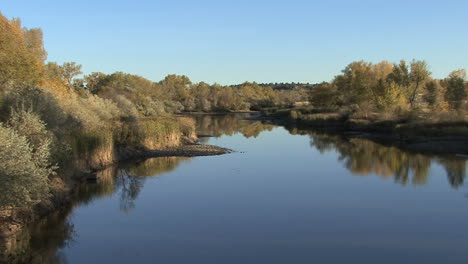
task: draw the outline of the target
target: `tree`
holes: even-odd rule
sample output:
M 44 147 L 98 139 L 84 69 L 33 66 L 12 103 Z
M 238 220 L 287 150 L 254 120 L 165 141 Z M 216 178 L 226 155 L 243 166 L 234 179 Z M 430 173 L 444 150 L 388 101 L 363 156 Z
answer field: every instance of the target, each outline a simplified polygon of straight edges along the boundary
M 62 75 L 68 84 L 68 85 L 72 86 L 73 83 L 72 82 L 74 77 L 83 73 L 81 71 L 82 65 L 77 64 L 74 62 L 66 62 L 61 66 L 62 70 Z
M 427 91 L 424 97 L 424 99 L 428 104 L 429 106 L 434 107 L 438 102 L 439 86 L 438 82 L 434 80 L 432 80 L 426 84 L 426 91 Z
M 183 75 L 179 75 L 171 74 L 166 76 L 164 80 L 160 82 L 160 86 L 161 84 L 166 95 L 170 95 L 172 100 L 181 101 L 186 95 L 186 93 L 192 83 L 188 77 Z
M 338 106 L 339 102 L 339 95 L 334 87 L 328 83 L 321 83 L 311 90 L 309 100 L 312 104 L 312 106 L 317 108 L 324 109 L 332 109 Z
M 23 34 L 27 48 L 29 49 L 32 54 L 36 59 L 42 63 L 47 59 L 47 53 L 44 47 L 43 42 L 43 33 L 41 29 L 39 28 L 35 28 L 31 29 L 23 28 Z
M 416 101 L 418 93 L 421 87 L 423 87 L 425 83 L 430 76 L 431 73 L 429 72 L 428 67 L 426 62 L 424 61 L 413 60 L 411 64 L 410 78 L 411 84 L 410 89 L 409 89 L 407 94 L 409 103 L 412 109 L 416 106 Z
M 61 82 L 66 84 L 71 87 L 73 86 L 73 79 L 78 75 L 82 73 L 81 70 L 81 65 L 77 64 L 74 62 L 66 62 L 61 65 L 59 65 L 55 62 L 48 62 L 45 66 L 45 76 L 48 80 L 55 81 L 59 80 Z
M 466 71 L 462 69 L 462 70 L 453 71 L 448 77 L 444 82 L 446 86 L 445 99 L 448 102 L 452 109 L 459 110 L 464 100 L 466 99 L 467 95 L 466 88 L 465 90 Z
M 47 78 L 49 80 L 58 80 L 62 81 L 63 79 L 63 71 L 62 67 L 55 62 L 48 62 L 45 66 L 45 78 Z
M 39 81 L 41 70 L 41 63 L 33 54 L 30 49 L 29 49 L 21 28 L 21 23 L 19 19 L 8 20 L 0 13 L 0 91 L 5 90 L 8 85 L 19 84 L 34 84 Z
M 394 66 L 392 71 L 387 77 L 390 82 L 393 82 L 405 89 L 409 89 L 408 88 L 410 84 L 410 75 L 408 67 L 405 60 L 401 60 L 399 64 L 394 64 Z
M 372 68 L 372 64 L 362 61 L 350 63 L 343 71 L 342 70 L 343 74 L 336 77 L 334 81 L 338 91 L 344 95 L 346 100 L 348 104 L 355 104 L 359 105 L 363 104 L 367 104 L 372 101 L 374 96 L 372 88 L 375 82 L 373 77 Z
M 84 83 L 86 84 L 86 88 L 92 93 L 96 94 L 100 91 L 99 90 L 104 84 L 105 79 L 107 76 L 106 74 L 99 72 L 92 72 L 91 74 L 84 76 Z

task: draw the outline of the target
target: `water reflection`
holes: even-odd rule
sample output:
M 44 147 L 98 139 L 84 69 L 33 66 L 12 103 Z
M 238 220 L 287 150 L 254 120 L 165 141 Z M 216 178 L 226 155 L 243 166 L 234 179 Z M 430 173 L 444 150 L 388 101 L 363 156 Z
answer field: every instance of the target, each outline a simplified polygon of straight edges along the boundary
M 310 145 L 322 153 L 333 151 L 340 153 L 339 161 L 354 175 L 363 175 L 376 174 L 383 178 L 393 178 L 395 182 L 405 186 L 411 183 L 413 185 L 424 185 L 428 182 L 429 172 L 432 165 L 437 164 L 441 166 L 445 169 L 449 183 L 452 187 L 457 188 L 463 184 L 467 173 L 467 159 L 459 158 L 453 155 L 436 155 L 406 151 L 395 146 L 380 144 L 368 139 L 360 138 L 348 138 L 342 135 L 335 135 L 320 133 L 309 130 L 300 130 L 296 128 L 289 128 L 289 132 L 293 135 L 310 135 Z M 197 115 L 193 117 L 196 121 L 198 133 L 202 135 L 209 135 L 217 137 L 224 135 L 232 135 L 236 133 L 242 133 L 245 138 L 256 137 L 263 131 L 271 131 L 275 126 L 271 124 L 259 121 L 246 120 L 251 114 L 238 114 L 236 115 Z
M 59 212 L 55 213 L 28 229 L 13 237 L 1 238 L 0 243 L 0 263 L 6 262 L 10 263 L 67 263 L 66 257 L 59 251 L 71 243 L 75 234 L 70 216 L 74 208 L 92 203 L 96 200 L 113 195 L 119 195 L 119 209 L 127 214 L 137 206 L 137 199 L 148 177 L 155 177 L 174 170 L 183 162 L 188 162 L 191 158 L 177 157 L 163 157 L 150 159 L 144 161 L 119 164 L 119 166 L 111 166 L 97 173 L 97 182 L 84 184 L 73 194 L 71 206 Z M 239 115 L 201 115 L 193 116 L 197 123 L 198 134 L 219 137 L 223 135 L 232 135 L 236 133 L 241 133 L 246 137 L 256 137 L 263 131 L 270 131 L 275 127 L 270 124 L 265 124 L 259 121 L 251 121 L 245 120 L 251 114 Z M 14 260 L 10 257 L 14 255 Z
M 5 238 L 0 243 L 0 263 L 29 263 L 33 264 L 46 263 L 67 263 L 66 256 L 63 255 L 60 250 L 73 243 L 75 235 L 74 227 L 70 219 L 73 209 L 77 207 L 92 203 L 95 200 L 116 194 L 120 197 L 119 209 L 128 214 L 136 205 L 136 201 L 146 179 L 150 177 L 156 177 L 160 175 L 174 170 L 183 162 L 188 162 L 192 158 L 180 157 L 163 157 L 150 159 L 135 163 L 127 163 L 109 167 L 101 171 L 97 172 L 97 181 L 94 183 L 86 183 L 79 187 L 72 198 L 73 202 L 71 206 L 53 214 L 13 237 Z
M 73 196 L 73 203 L 70 207 L 55 213 L 16 236 L 0 242 L 0 250 L 6 254 L 18 256 L 13 263 L 68 263 L 63 249 L 79 240 L 79 235 L 74 230 L 72 215 L 74 208 L 89 204 L 109 196 L 118 197 L 118 209 L 127 214 L 131 214 L 133 209 L 138 208 L 138 197 L 146 197 L 139 194 L 150 177 L 156 177 L 176 169 L 183 163 L 190 162 L 191 158 L 173 157 L 149 159 L 139 162 L 132 162 L 108 168 L 97 173 L 97 182 L 90 184 L 83 184 Z M 462 185 L 466 176 L 466 160 L 460 159 L 450 155 L 434 155 L 404 151 L 394 146 L 381 144 L 362 138 L 350 138 L 295 129 L 289 129 L 292 135 L 306 135 L 310 137 L 310 146 L 321 153 L 336 152 L 339 162 L 354 175 L 377 175 L 383 178 L 392 179 L 397 183 L 405 186 L 410 184 L 421 186 L 429 183 L 429 175 L 433 165 L 440 166 L 445 169 L 449 184 L 455 188 Z M 219 137 L 223 135 L 232 135 L 239 133 L 248 138 L 257 137 L 264 131 L 272 131 L 276 126 L 267 123 L 245 120 L 250 115 L 223 115 L 217 116 L 199 115 L 194 117 L 197 122 L 198 134 Z M 267 161 L 259 164 L 269 163 L 267 167 L 258 167 L 261 172 L 268 173 L 268 169 L 279 169 Z M 281 177 L 281 188 L 290 184 L 291 178 Z M 281 138 L 274 138 L 278 140 L 286 140 L 288 144 L 294 140 L 283 133 Z M 314 165 L 306 162 L 304 171 L 314 171 Z M 343 184 L 338 176 L 333 184 Z M 261 226 L 268 226 L 269 219 L 262 222 Z M 242 217 L 243 211 L 234 206 L 234 210 L 240 210 L 238 215 Z M 261 189 L 253 188 L 252 192 L 262 193 Z M 213 168 L 223 170 L 218 164 L 213 164 Z M 257 197 L 247 192 L 245 198 Z M 314 220 L 317 214 L 313 211 L 310 219 Z M 251 170 L 253 164 L 247 163 L 247 170 Z M 227 210 L 233 209 L 232 204 L 227 203 Z M 271 206 L 271 212 L 282 212 Z M 237 193 L 230 202 L 238 201 Z M 292 206 L 284 204 L 288 213 Z M 296 151 L 295 146 L 284 151 Z M 313 193 L 306 189 L 304 195 Z M 295 206 L 303 198 L 294 201 Z M 282 213 L 275 219 L 283 219 Z M 295 192 L 303 190 L 296 186 Z M 375 188 L 370 183 L 366 188 Z M 140 206 L 144 209 L 144 203 L 140 201 Z M 305 153 L 312 151 L 306 147 Z M 289 227 L 275 230 L 288 230 Z M 263 235 L 273 233 L 264 231 Z M 173 248 L 180 249 L 181 244 Z M 263 181 L 260 188 L 265 188 Z M 210 180 L 206 185 L 213 184 Z M 337 158 L 332 155 L 333 161 Z M 78 227 L 80 222 L 75 221 Z M 316 208 L 321 209 L 321 204 Z M 255 184 L 255 180 L 249 184 Z M 315 199 L 303 199 L 309 201 Z M 283 203 L 275 203 L 279 206 Z M 176 196 L 182 195 L 177 192 Z
M 152 177 L 156 177 L 160 175 L 174 170 L 183 162 L 188 162 L 192 158 L 182 157 L 162 157 L 149 159 L 135 163 L 134 162 L 121 164 L 109 167 L 101 171 L 97 172 L 97 180 L 95 184 L 85 184 L 80 188 L 76 198 L 80 204 L 87 204 L 97 199 L 117 193 L 120 198 L 120 209 L 125 212 L 128 212 L 135 207 L 135 203 L 139 194 L 142 189 L 147 178 Z
M 0 263 L 22 263 L 39 264 L 48 263 L 52 264 L 59 263 L 63 264 L 67 262 L 66 258 L 59 250 L 73 243 L 75 235 L 73 224 L 67 220 L 72 208 L 65 208 L 64 210 L 50 214 L 47 218 L 40 221 L 28 229 L 26 229 L 12 237 L 4 238 L 0 242 L 2 246 L 2 254 L 0 254 Z
M 340 154 L 339 159 L 350 172 L 356 175 L 366 175 L 373 174 L 378 175 L 383 178 L 393 178 L 395 182 L 399 183 L 404 186 L 410 183 L 413 185 L 425 185 L 428 181 L 429 173 L 431 165 L 436 164 L 441 166 L 445 169 L 449 183 L 453 188 L 457 188 L 463 184 L 467 173 L 467 163 L 466 159 L 458 158 L 453 155 L 432 155 L 406 151 L 394 146 L 380 144 L 370 140 L 361 138 L 347 138 L 343 136 L 324 134 L 308 131 L 301 131 L 292 129 L 290 133 L 303 134 L 308 134 L 310 137 L 310 145 L 318 150 L 322 153 L 330 151 L 335 151 Z
M 246 120 L 252 116 L 251 114 L 238 114 L 216 115 L 202 115 L 196 115 L 190 116 L 196 120 L 197 133 L 202 136 L 210 136 L 219 137 L 223 135 L 227 135 L 230 136 L 236 133 L 240 133 L 247 138 L 256 137 L 262 132 L 266 131 L 270 131 L 276 126 L 264 122 L 258 121 Z

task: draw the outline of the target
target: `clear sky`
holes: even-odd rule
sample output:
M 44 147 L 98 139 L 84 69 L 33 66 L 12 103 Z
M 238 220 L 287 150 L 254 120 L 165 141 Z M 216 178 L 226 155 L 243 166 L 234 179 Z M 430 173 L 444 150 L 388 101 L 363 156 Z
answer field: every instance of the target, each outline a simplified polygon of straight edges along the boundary
M 435 78 L 445 77 L 450 71 L 461 68 L 468 68 L 468 1 L 442 0 L 410 1 L 357 0 L 351 1 L 338 0 L 320 1 L 271 0 L 195 1 L 147 1 L 91 0 L 31 1 L 3 1 L 0 10 L 7 18 L 20 17 L 25 27 L 42 27 L 49 61 L 73 61 L 82 64 L 85 73 L 96 71 L 108 73 L 119 71 L 137 74 L 156 81 L 171 73 L 188 75 L 193 81 L 205 81 L 211 83 L 232 84 L 246 81 L 269 82 L 312 82 L 329 81 L 351 62 L 357 60 L 377 62 L 383 60 L 396 62 L 402 59 L 410 60 L 414 58 L 427 60 Z

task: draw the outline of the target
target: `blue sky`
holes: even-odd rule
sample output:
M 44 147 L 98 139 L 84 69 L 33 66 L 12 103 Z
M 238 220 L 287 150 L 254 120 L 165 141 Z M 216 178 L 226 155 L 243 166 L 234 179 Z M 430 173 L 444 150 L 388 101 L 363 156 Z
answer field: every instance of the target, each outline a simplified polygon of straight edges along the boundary
M 414 58 L 427 60 L 435 78 L 445 77 L 450 71 L 461 68 L 468 68 L 468 1 L 409 1 L 384 1 L 378 0 L 346 1 L 342 0 L 318 1 L 254 1 L 237 0 L 233 1 L 137 1 L 87 1 L 28 1 L 17 0 L 4 2 L 0 10 L 7 18 L 20 17 L 26 27 L 42 27 L 49 61 L 75 61 L 82 64 L 85 73 L 96 71 L 108 73 L 122 71 L 137 74 L 156 81 L 171 73 L 188 75 L 193 81 L 205 81 L 211 83 L 232 84 L 246 81 L 269 82 L 311 82 L 329 81 L 351 62 L 357 60 L 377 62 L 383 60 L 396 62 L 402 59 L 410 60 Z

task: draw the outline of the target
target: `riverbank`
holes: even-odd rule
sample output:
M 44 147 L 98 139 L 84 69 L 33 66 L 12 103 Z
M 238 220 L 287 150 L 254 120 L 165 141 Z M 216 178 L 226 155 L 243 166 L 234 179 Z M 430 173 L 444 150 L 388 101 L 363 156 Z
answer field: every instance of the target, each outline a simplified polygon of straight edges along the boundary
M 78 186 L 84 182 L 92 178 L 96 179 L 99 171 L 104 169 L 118 162 L 134 160 L 141 160 L 158 157 L 189 157 L 204 156 L 221 155 L 232 152 L 232 150 L 216 146 L 199 144 L 192 139 L 188 139 L 182 140 L 180 145 L 176 146 L 165 147 L 158 149 L 146 150 L 138 149 L 119 152 L 118 157 L 110 162 L 103 164 L 98 168 L 88 168 L 90 170 L 75 172 L 71 182 L 66 183 L 58 181 L 53 184 L 58 185 L 51 189 L 51 194 L 50 198 L 39 203 L 32 207 L 10 207 L 0 210 L 0 263 L 8 263 L 8 259 L 15 255 L 17 237 L 25 227 L 45 217 L 54 212 L 59 211 L 70 206 L 75 192 Z
M 181 116 L 179 117 L 188 116 L 206 115 L 213 116 L 221 116 L 231 114 L 256 114 L 260 113 L 260 111 L 250 110 L 238 110 L 234 111 L 227 111 L 207 112 L 184 112 L 176 114 L 174 115 L 177 116 Z
M 251 119 L 267 121 L 277 125 L 281 125 L 288 128 L 311 129 L 325 133 L 338 134 L 351 138 L 364 138 L 372 140 L 379 143 L 390 144 L 406 150 L 445 154 L 455 154 L 461 156 L 468 156 L 468 123 L 463 121 L 431 123 L 426 121 L 410 122 L 403 120 L 375 120 L 355 119 L 351 118 L 347 115 L 336 113 L 312 113 L 304 114 L 300 112 L 300 109 L 272 109 L 262 111 L 260 115 L 253 116 Z

